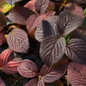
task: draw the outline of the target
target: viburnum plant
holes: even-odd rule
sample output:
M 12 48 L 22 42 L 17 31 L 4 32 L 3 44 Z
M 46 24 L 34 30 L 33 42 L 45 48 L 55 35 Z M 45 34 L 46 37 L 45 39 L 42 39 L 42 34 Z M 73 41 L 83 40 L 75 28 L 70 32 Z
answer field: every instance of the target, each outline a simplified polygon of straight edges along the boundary
M 23 85 L 27 86 L 72 86 L 86 86 L 86 77 L 85 79 L 86 73 L 86 23 L 86 10 L 85 6 L 86 0 L 53 0 L 31 0 L 24 4 L 24 6 L 20 5 L 20 2 L 24 3 L 24 0 L 1 0 L 0 3 L 0 49 L 5 46 L 4 52 L 2 49 L 0 56 L 0 70 L 6 73 L 7 74 L 13 74 L 18 72 L 21 76 L 22 77 L 30 78 L 28 82 Z M 0 86 L 5 86 L 5 83 L 2 81 L 1 76 L 0 81 Z M 6 6 L 9 6 L 9 9 L 6 9 Z M 20 56 L 22 59 L 21 61 L 19 58 Z

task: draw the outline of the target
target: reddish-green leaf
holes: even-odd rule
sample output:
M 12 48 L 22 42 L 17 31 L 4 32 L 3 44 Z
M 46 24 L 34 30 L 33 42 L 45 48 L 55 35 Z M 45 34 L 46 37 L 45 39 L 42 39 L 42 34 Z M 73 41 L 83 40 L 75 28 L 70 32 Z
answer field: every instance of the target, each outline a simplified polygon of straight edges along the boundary
M 31 79 L 28 83 L 27 82 L 25 86 L 37 86 L 38 83 L 38 79 Z
M 26 32 L 23 30 L 19 28 L 17 28 L 13 29 L 8 35 L 7 38 L 7 42 L 10 48 L 15 51 L 18 52 L 23 53 L 27 53 L 29 46 L 28 36 Z
M 1 78 L 0 76 L 0 86 L 5 86 L 5 85 L 2 79 Z
M 69 64 L 68 67 L 68 74 L 67 72 L 68 79 L 72 85 L 73 86 L 86 86 L 86 65 L 82 65 L 78 63 L 74 62 L 73 62 Z
M 2 71 L 6 72 L 4 73 L 12 74 L 17 73 L 17 66 L 20 65 L 21 61 L 20 60 L 16 60 L 14 59 L 10 61 L 8 63 L 2 67 Z
M 28 78 L 32 78 L 36 76 L 37 75 L 38 69 L 35 63 L 30 60 L 27 59 L 25 60 L 19 65 L 17 69 L 19 73 L 23 76 Z
M 57 23 L 57 27 L 59 31 L 62 35 L 65 35 L 71 32 L 76 29 L 80 26 L 81 26 L 83 22 L 83 18 L 79 16 L 75 15 L 70 12 L 66 10 L 64 11 L 62 11 L 59 15 Z
M 86 64 L 86 40 L 81 39 L 77 38 L 74 38 L 70 40 L 65 51 L 66 55 L 72 60 L 77 62 Z
M 1 12 L 3 11 L 0 11 L 0 30 L 1 30 L 5 27 L 7 22 L 6 19 L 5 15 Z
M 58 36 L 54 36 L 52 35 L 47 37 L 43 40 L 43 41 L 40 46 L 40 56 L 43 62 L 47 64 L 48 66 L 52 65 L 56 63 L 60 60 L 61 60 L 63 55 L 64 55 L 64 52 L 66 44 L 65 39 L 62 37 L 58 39 Z
M 65 6 L 65 10 L 67 10 L 74 14 L 78 16 L 80 16 L 84 19 L 85 18 L 84 11 L 79 5 L 72 3 L 68 3 L 67 6 L 66 8 Z
M 15 23 L 22 24 L 22 25 L 26 25 L 26 21 L 29 17 L 31 15 L 35 13 L 30 10 L 24 7 L 19 6 L 15 6 L 9 13 L 7 16 L 9 19 Z M 23 13 L 22 11 L 23 9 Z
M 47 9 L 49 4 L 49 0 L 36 0 L 35 7 L 36 10 L 38 14 L 42 14 L 45 13 L 46 9 Z

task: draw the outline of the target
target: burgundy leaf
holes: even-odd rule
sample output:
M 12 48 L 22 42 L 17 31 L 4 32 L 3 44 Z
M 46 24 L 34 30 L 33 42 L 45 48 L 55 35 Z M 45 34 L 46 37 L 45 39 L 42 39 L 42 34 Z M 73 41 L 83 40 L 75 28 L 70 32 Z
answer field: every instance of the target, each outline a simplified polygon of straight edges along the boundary
M 8 62 L 7 64 L 2 67 L 2 71 L 6 72 L 4 73 L 12 74 L 17 73 L 17 66 L 20 65 L 21 61 L 19 60 L 17 60 L 13 59 L 13 60 Z
M 60 63 L 57 67 L 53 68 L 51 72 L 42 77 L 42 80 L 47 83 L 51 83 L 55 81 L 60 79 L 64 74 L 66 71 L 65 71 L 67 67 L 68 63 L 68 60 L 63 60 L 62 63 Z M 49 70 L 47 71 L 50 71 L 50 67 Z M 41 70 L 41 72 L 42 72 L 42 71 Z
M 70 40 L 65 51 L 66 55 L 72 60 L 77 62 L 86 64 L 86 60 L 85 62 L 86 58 L 86 40 L 81 39 L 77 38 L 74 38 Z
M 15 51 L 18 52 L 23 53 L 27 53 L 29 46 L 28 37 L 27 33 L 23 30 L 19 28 L 17 28 L 13 29 L 8 35 L 7 38 L 7 42 L 10 48 Z
M 62 11 L 59 16 L 58 19 L 57 23 L 57 27 L 59 31 L 62 35 L 65 35 L 71 32 L 76 29 L 80 26 L 81 26 L 83 22 L 83 18 L 79 16 L 75 15 L 70 12 L 66 10 L 64 11 Z
M 35 7 L 36 10 L 38 14 L 42 14 L 45 13 L 46 9 L 47 9 L 49 4 L 49 0 L 36 0 Z
M 38 69 L 35 63 L 30 60 L 27 59 L 25 60 L 19 65 L 17 69 L 19 73 L 23 76 L 27 78 L 32 78 L 36 76 L 38 71 Z
M 86 0 L 71 0 L 71 2 L 76 3 L 86 3 Z
M 84 11 L 79 5 L 72 3 L 68 3 L 67 6 L 66 8 L 65 6 L 65 10 L 67 10 L 74 14 L 78 16 L 80 16 L 84 19 L 85 18 Z
M 5 85 L 2 79 L 1 78 L 0 76 L 0 86 L 5 86 Z
M 4 0 L 11 5 L 15 4 L 16 2 L 23 1 L 21 0 Z
M 73 86 L 86 86 L 86 65 L 84 65 L 74 62 L 73 62 L 69 64 L 68 67 L 68 71 L 67 75 L 69 80 L 72 85 Z
M 42 42 L 44 39 L 45 38 L 50 35 L 58 35 L 57 25 L 55 23 L 46 21 L 42 21 L 42 23 L 36 28 L 35 33 L 35 38 L 40 42 Z
M 52 35 L 47 37 L 43 40 L 43 41 L 40 46 L 40 56 L 43 62 L 47 64 L 48 66 L 52 65 L 56 63 L 60 60 L 61 60 L 63 55 L 64 55 L 65 45 L 66 47 L 65 39 L 62 37 L 58 39 L 58 36 L 54 36 Z
M 22 25 L 26 25 L 26 21 L 29 17 L 31 15 L 35 13 L 30 10 L 24 7 L 19 6 L 15 6 L 9 13 L 7 16 L 9 19 L 15 23 L 22 24 Z M 22 11 L 23 9 L 23 13 Z
M 32 79 L 24 86 L 37 86 L 38 82 L 38 79 Z
M 11 60 L 14 58 L 13 53 L 13 51 L 9 49 L 7 49 L 3 51 L 0 55 L 0 63 L 1 61 L 0 66 L 1 67 L 6 64 Z M 3 64 L 1 64 L 1 63 L 2 63 Z
M 6 19 L 5 15 L 1 12 L 3 11 L 0 11 L 0 30 L 1 30 L 5 27 L 7 22 Z
M 0 33 L 0 46 L 4 43 L 5 39 L 5 35 L 4 30 L 1 30 Z
M 38 84 L 36 85 L 39 86 L 45 86 L 45 82 L 44 84 L 43 80 L 39 80 Z

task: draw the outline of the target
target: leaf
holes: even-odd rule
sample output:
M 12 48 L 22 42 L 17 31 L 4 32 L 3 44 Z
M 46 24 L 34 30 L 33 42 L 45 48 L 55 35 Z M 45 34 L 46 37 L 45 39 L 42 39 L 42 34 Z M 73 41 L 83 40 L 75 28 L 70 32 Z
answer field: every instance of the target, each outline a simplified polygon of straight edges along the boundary
M 82 17 L 78 16 L 75 15 L 68 11 L 62 11 L 59 15 L 57 23 L 57 27 L 61 35 L 62 33 L 63 36 L 71 32 L 76 29 L 80 26 L 82 25 L 83 21 Z
M 38 82 L 38 79 L 34 78 L 36 79 L 32 79 L 28 82 L 27 82 L 25 86 L 37 86 Z
M 29 17 L 30 15 L 34 14 L 34 12 L 24 7 L 20 6 L 15 6 L 9 13 L 7 16 L 9 19 L 15 23 L 22 24 L 22 25 L 26 25 L 26 21 Z M 22 11 L 23 9 L 23 13 Z
M 0 86 L 5 86 L 5 85 L 2 79 L 1 78 L 0 76 Z
M 36 28 L 35 32 L 35 36 L 36 40 L 39 40 L 37 41 L 42 42 L 44 39 L 45 38 L 50 35 L 58 35 L 58 34 L 57 25 L 55 23 L 46 21 L 42 21 L 42 23 Z M 58 37 L 59 37 L 60 36 L 58 36 Z
M 7 42 L 11 50 L 12 49 L 14 51 L 22 53 L 27 53 L 29 47 L 29 43 L 28 39 L 29 41 L 27 33 L 23 30 L 19 28 L 17 28 L 13 29 L 8 35 L 7 38 Z
M 0 11 L 0 30 L 4 28 L 5 27 L 7 22 L 6 19 L 5 15 Z
M 5 37 L 4 30 L 1 30 L 0 33 L 0 46 L 4 43 L 5 39 Z
M 86 0 L 71 0 L 71 2 L 76 3 L 86 3 Z
M 35 5 L 35 10 L 36 10 L 38 14 L 42 14 L 45 13 L 46 9 L 47 9 L 49 4 L 49 0 L 36 0 Z
M 72 85 L 73 86 L 86 86 L 86 65 L 83 65 L 75 62 L 71 62 L 68 66 L 68 71 L 67 75 L 69 80 Z
M 27 60 L 23 60 L 23 62 L 19 65 L 17 69 L 19 73 L 23 76 L 27 78 L 32 78 L 36 76 L 38 71 L 38 69 L 35 63 L 30 60 L 26 59 Z
M 72 3 L 68 3 L 64 10 L 67 10 L 74 14 L 78 16 L 81 16 L 84 20 L 85 16 L 84 11 L 79 5 Z
M 45 70 L 47 69 L 47 71 L 50 71 L 50 72 L 47 73 L 45 76 L 43 76 L 41 79 L 43 80 L 45 83 L 53 83 L 54 81 L 59 80 L 64 75 L 65 72 L 67 72 L 65 71 L 67 67 L 68 64 L 68 61 L 67 60 L 63 60 L 62 63 L 59 64 L 57 67 L 54 67 L 53 69 L 52 68 L 47 68 Z M 43 72 L 41 71 L 41 72 Z M 51 71 L 50 70 L 51 70 Z
M 86 60 L 85 62 L 86 58 L 86 40 L 85 40 L 78 38 L 74 38 L 70 40 L 65 51 L 65 53 L 71 60 L 81 63 L 86 64 Z
M 38 84 L 36 85 L 39 86 L 45 86 L 45 82 L 44 84 L 43 80 L 39 80 Z
M 0 2 L 0 10 L 4 13 L 8 12 L 9 11 L 13 8 L 14 8 L 15 4 L 12 6 L 3 0 Z
M 11 5 L 15 4 L 16 2 L 23 1 L 21 0 L 4 0 Z
M 40 45 L 40 56 L 43 62 L 47 64 L 48 66 L 52 65 L 56 63 L 60 60 L 61 60 L 63 55 L 64 55 L 65 45 L 66 47 L 65 39 L 62 37 L 58 39 L 58 36 L 54 36 L 53 35 L 46 37 Z
M 8 74 L 12 74 L 17 73 L 17 66 L 20 65 L 21 61 L 20 60 L 16 60 L 14 59 L 10 61 L 8 63 L 2 67 L 2 71 L 3 71 Z
M 14 58 L 14 55 L 12 50 L 10 49 L 5 49 L 0 55 L 0 67 L 4 66 L 5 65 L 11 60 Z

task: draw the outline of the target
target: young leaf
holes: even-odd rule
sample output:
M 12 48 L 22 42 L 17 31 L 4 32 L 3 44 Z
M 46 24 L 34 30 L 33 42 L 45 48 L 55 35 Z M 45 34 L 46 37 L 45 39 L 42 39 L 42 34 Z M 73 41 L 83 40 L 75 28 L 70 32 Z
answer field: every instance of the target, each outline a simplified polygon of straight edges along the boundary
M 5 15 L 1 12 L 3 11 L 0 11 L 0 30 L 4 28 L 5 27 L 7 22 L 6 19 Z
M 21 61 L 20 60 L 16 60 L 14 59 L 10 61 L 8 63 L 2 67 L 2 71 L 6 72 L 4 73 L 12 74 L 17 73 L 17 66 L 20 65 Z
M 15 6 L 9 13 L 7 16 L 9 19 L 15 23 L 22 24 L 22 25 L 26 25 L 26 21 L 29 17 L 30 15 L 34 14 L 34 12 L 24 7 L 19 6 Z M 22 11 L 23 9 L 23 13 Z
M 65 10 L 66 11 L 62 11 L 59 15 L 57 23 L 57 27 L 59 31 L 63 36 L 71 32 L 77 28 L 82 25 L 83 21 L 83 18 L 79 16 L 75 15 L 70 12 Z
M 67 10 L 74 14 L 78 16 L 81 16 L 84 20 L 85 16 L 84 11 L 79 5 L 72 3 L 68 3 L 64 10 Z
M 5 65 L 11 60 L 14 58 L 13 53 L 13 51 L 9 49 L 7 49 L 3 51 L 0 55 L 0 67 L 4 66 Z M 1 65 L 1 63 L 2 63 L 2 64 Z
M 86 60 L 85 62 L 86 58 L 86 40 L 85 40 L 78 38 L 74 38 L 70 40 L 65 51 L 65 53 L 71 60 L 81 63 L 86 64 Z
M 21 0 L 4 0 L 11 5 L 15 4 L 16 2 L 23 1 Z
M 5 85 L 2 79 L 1 78 L 0 76 L 0 86 L 5 86 Z
M 57 25 L 55 23 L 46 21 L 42 21 L 42 22 L 36 29 L 35 34 L 35 38 L 40 42 L 42 42 L 44 39 L 45 38 L 50 35 L 58 35 Z
M 73 86 L 86 86 L 86 65 L 84 65 L 74 62 L 73 62 L 69 64 L 68 67 L 68 71 L 67 75 L 69 80 L 72 85 Z
M 28 83 L 27 82 L 25 86 L 37 86 L 38 83 L 38 79 L 31 79 Z
M 64 55 L 64 52 L 66 44 L 65 39 L 62 37 L 58 39 L 58 36 L 55 36 L 51 35 L 47 37 L 46 37 L 40 45 L 40 56 L 43 62 L 47 64 L 48 66 L 52 65 L 56 63 L 60 60 L 61 60 L 63 55 Z
M 19 73 L 23 76 L 27 78 L 32 78 L 36 76 L 38 71 L 38 69 L 35 63 L 30 60 L 26 59 L 27 60 L 23 60 L 23 62 L 19 65 L 17 69 Z
M 4 43 L 5 39 L 5 35 L 4 30 L 0 30 L 0 46 Z
M 45 13 L 46 9 L 47 9 L 49 4 L 49 0 L 36 0 L 35 4 L 35 8 L 38 14 L 42 14 Z
M 19 28 L 16 28 L 12 30 L 13 31 L 9 33 L 7 37 L 7 42 L 10 48 L 15 51 L 18 52 L 23 53 L 27 53 L 29 47 L 29 43 L 27 33 L 23 30 Z

